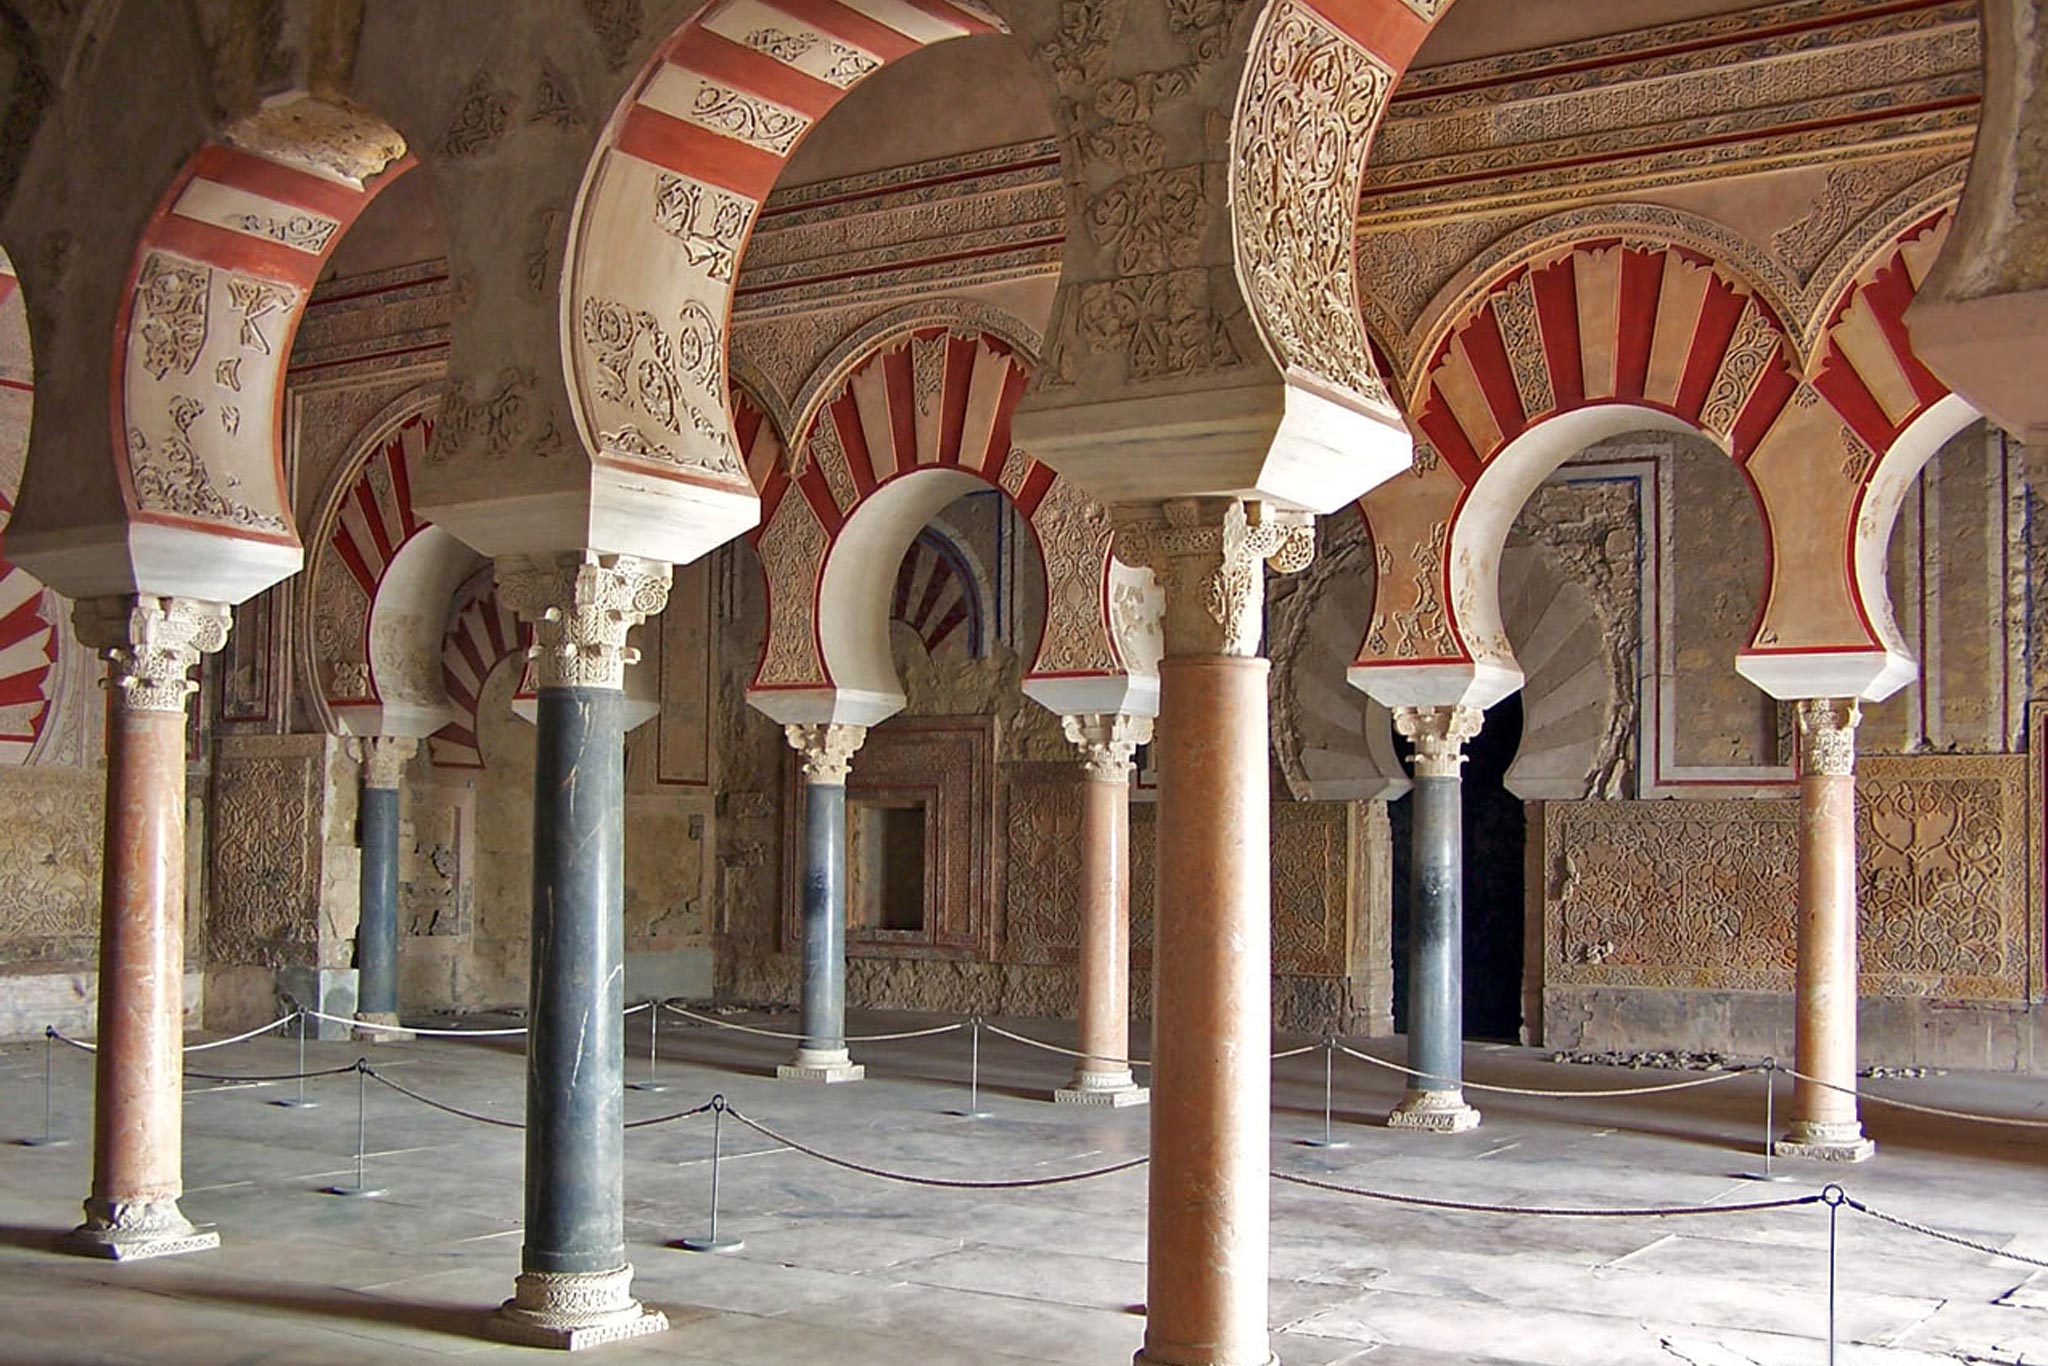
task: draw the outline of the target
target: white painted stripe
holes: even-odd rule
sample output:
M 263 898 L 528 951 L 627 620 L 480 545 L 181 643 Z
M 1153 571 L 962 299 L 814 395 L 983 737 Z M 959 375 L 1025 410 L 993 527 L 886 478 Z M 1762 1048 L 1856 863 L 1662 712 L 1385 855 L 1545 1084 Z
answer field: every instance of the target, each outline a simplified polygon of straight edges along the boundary
M 44 585 L 31 574 L 16 567 L 10 567 L 4 576 L 0 576 L 0 616 L 5 616 L 44 591 Z
M 882 65 L 881 59 L 867 50 L 826 33 L 760 0 L 733 0 L 702 20 L 705 29 L 770 57 L 809 76 L 845 90 Z
M 21 640 L 0 648 L 0 679 L 10 679 L 52 665 L 47 653 L 50 630 L 46 627 Z
M 743 143 L 786 156 L 811 124 L 802 113 L 683 67 L 666 63 L 650 80 L 639 98 L 642 105 Z
M 923 44 L 928 44 L 966 35 L 973 30 L 940 18 L 901 0 L 842 0 L 846 7 L 861 13 Z
M 341 224 L 336 220 L 217 181 L 197 178 L 188 183 L 173 210 L 176 215 L 318 256 L 330 244 Z

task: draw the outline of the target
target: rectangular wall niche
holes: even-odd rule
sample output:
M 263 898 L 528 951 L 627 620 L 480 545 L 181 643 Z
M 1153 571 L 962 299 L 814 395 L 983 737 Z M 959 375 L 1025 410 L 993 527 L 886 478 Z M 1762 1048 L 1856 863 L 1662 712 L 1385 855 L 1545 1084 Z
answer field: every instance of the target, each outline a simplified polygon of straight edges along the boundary
M 1000 816 L 995 778 L 992 717 L 919 717 L 895 719 L 873 729 L 853 760 L 847 788 L 848 838 L 848 947 L 853 956 L 954 958 L 991 957 L 997 920 L 994 904 L 997 882 L 993 838 Z M 798 893 L 803 883 L 799 860 L 805 791 L 798 764 L 791 762 L 786 853 L 783 943 L 793 948 L 800 941 Z

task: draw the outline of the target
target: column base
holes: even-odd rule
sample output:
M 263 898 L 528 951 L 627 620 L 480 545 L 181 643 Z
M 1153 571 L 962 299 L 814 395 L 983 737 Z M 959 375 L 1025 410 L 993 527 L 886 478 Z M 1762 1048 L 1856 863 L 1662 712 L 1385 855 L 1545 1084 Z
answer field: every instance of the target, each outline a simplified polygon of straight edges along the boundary
M 853 1063 L 847 1050 L 842 1047 L 837 1049 L 818 1049 L 800 1048 L 794 1060 L 777 1067 L 777 1080 L 816 1084 L 837 1084 L 859 1081 L 865 1077 L 864 1065 Z
M 175 1199 L 126 1203 L 88 1199 L 85 1203 L 86 1221 L 57 1241 L 58 1251 L 119 1261 L 136 1260 L 217 1249 L 220 1245 L 219 1231 L 209 1226 L 195 1226 L 180 1213 Z
M 1459 1133 L 1478 1127 L 1481 1122 L 1481 1112 L 1464 1102 L 1461 1091 L 1437 1090 L 1411 1090 L 1388 1116 L 1387 1127 L 1443 1133 Z
M 1199 1363 L 1177 1362 L 1166 1358 L 1149 1355 L 1145 1349 L 1140 1349 L 1133 1357 L 1133 1366 L 1233 1366 L 1233 1364 L 1211 1361 L 1206 1359 Z M 1277 1354 L 1269 1352 L 1260 1362 L 1247 1362 L 1244 1366 L 1280 1366 Z
M 1854 1163 L 1868 1160 L 1874 1156 L 1875 1142 L 1864 1136 L 1859 1122 L 1812 1122 L 1794 1121 L 1787 1135 L 1772 1145 L 1776 1156 L 1840 1163 Z
M 1068 1085 L 1054 1092 L 1052 1098 L 1055 1104 L 1110 1108 L 1120 1108 L 1144 1105 L 1149 1102 L 1149 1090 L 1136 1084 L 1127 1067 L 1113 1071 L 1102 1072 L 1078 1071 Z
M 486 1334 L 496 1340 L 524 1346 L 575 1351 L 666 1331 L 669 1326 L 665 1312 L 634 1300 L 630 1295 L 631 1265 L 611 1271 L 590 1273 L 521 1273 L 515 1281 L 515 1294 L 487 1321 Z
M 352 1037 L 354 1041 L 376 1043 L 407 1043 L 415 1041 L 416 1035 L 402 1026 L 396 1012 L 357 1012 L 354 1017 L 356 1022 L 352 1030 Z

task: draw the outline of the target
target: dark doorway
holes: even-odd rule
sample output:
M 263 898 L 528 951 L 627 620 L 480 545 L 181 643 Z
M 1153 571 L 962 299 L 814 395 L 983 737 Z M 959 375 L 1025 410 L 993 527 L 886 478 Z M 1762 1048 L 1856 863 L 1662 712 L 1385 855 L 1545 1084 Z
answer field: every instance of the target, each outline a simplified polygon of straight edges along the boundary
M 1464 962 L 1463 1020 L 1467 1039 L 1518 1042 L 1521 1025 L 1525 900 L 1526 818 L 1522 802 L 1507 791 L 1503 780 L 1522 740 L 1522 707 L 1519 693 L 1491 707 L 1479 735 L 1467 745 L 1463 774 Z M 1404 1033 L 1407 1027 L 1407 952 L 1413 803 L 1403 800 L 1390 805 L 1393 846 L 1393 950 L 1395 1027 Z M 1405 764 L 1413 747 L 1397 735 L 1397 744 Z

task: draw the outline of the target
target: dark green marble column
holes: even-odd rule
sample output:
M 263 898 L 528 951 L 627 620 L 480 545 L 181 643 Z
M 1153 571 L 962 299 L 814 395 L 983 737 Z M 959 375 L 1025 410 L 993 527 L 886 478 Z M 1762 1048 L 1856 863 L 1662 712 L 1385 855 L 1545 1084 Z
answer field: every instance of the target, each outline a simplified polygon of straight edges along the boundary
M 848 842 L 846 784 L 851 757 L 865 739 L 865 727 L 845 725 L 791 725 L 785 730 L 790 743 L 802 757 L 806 778 L 802 917 L 801 1042 L 794 1060 L 777 1068 L 781 1080 L 831 1084 L 862 1079 L 864 1067 L 851 1061 L 844 1032 L 846 961 L 845 947 L 847 851 Z

